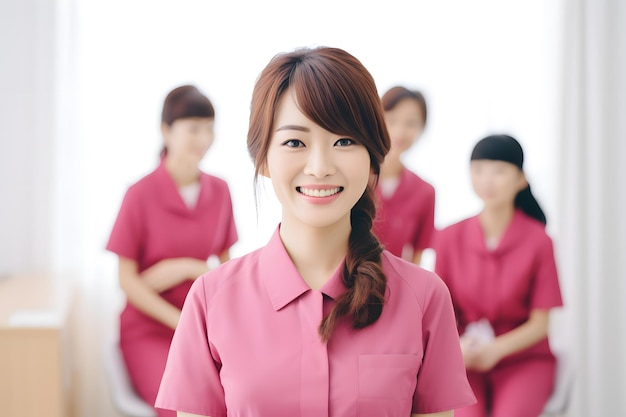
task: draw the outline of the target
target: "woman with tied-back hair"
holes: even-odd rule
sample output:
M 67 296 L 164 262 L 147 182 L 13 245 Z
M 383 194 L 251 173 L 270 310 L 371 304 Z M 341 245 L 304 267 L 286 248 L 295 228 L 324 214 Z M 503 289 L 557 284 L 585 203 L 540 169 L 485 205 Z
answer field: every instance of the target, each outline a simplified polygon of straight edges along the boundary
M 255 166 L 256 174 L 269 178 L 282 207 L 282 218 L 266 246 L 223 265 L 199 278 L 189 293 L 173 342 L 156 403 L 157 407 L 178 411 L 179 416 L 313 417 L 376 416 L 452 416 L 452 409 L 475 402 L 463 366 L 450 296 L 442 280 L 434 274 L 384 251 L 371 230 L 375 212 L 374 188 L 381 163 L 390 145 L 374 80 L 358 59 L 341 49 L 320 47 L 299 49 L 276 55 L 259 75 L 253 93 L 247 146 Z
M 550 309 L 561 306 L 562 302 L 552 241 L 545 229 L 546 217 L 533 195 L 523 170 L 524 155 L 520 143 L 510 135 L 499 134 L 488 136 L 477 142 L 471 154 L 470 171 L 472 185 L 477 195 L 483 202 L 483 208 L 478 214 L 446 227 L 437 234 L 435 271 L 448 284 L 455 307 L 463 355 L 470 383 L 478 400 L 477 404 L 459 409 L 456 415 L 463 417 L 536 417 L 540 415 L 553 389 L 555 370 L 555 358 L 550 350 L 548 339 L 548 322 Z
M 394 254 L 420 265 L 423 251 L 432 247 L 432 241 L 435 231 L 435 188 L 428 182 L 406 167 L 402 158 L 416 143 L 423 133 L 427 122 L 427 105 L 423 94 L 419 91 L 409 89 L 403 86 L 394 86 L 385 92 L 381 99 L 391 144 L 390 150 L 381 166 L 381 173 L 376 193 L 379 203 L 376 220 L 374 224 L 374 232 L 385 248 Z
M 161 129 L 164 144 L 157 168 L 129 187 L 125 195 L 106 248 L 119 256 L 119 282 L 127 300 L 120 317 L 120 347 L 132 382 L 139 395 L 150 404 L 154 404 L 174 331 L 179 319 L 184 301 L 194 279 L 208 270 L 207 260 L 213 255 L 223 262 L 229 259 L 229 250 L 238 239 L 228 184 L 222 179 L 200 170 L 200 163 L 214 140 L 214 108 L 210 100 L 194 85 L 184 85 L 175 88 L 168 93 L 163 103 Z M 158 417 L 176 416 L 173 411 L 158 409 Z

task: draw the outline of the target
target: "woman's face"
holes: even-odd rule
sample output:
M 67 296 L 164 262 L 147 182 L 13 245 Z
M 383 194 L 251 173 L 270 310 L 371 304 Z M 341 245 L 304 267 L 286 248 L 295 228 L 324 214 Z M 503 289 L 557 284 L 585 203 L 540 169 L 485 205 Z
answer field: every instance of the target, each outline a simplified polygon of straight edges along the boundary
M 365 147 L 354 139 L 327 131 L 309 119 L 298 108 L 294 97 L 288 89 L 280 98 L 275 115 L 266 164 L 260 172 L 271 179 L 274 190 L 282 206 L 282 224 L 295 223 L 312 227 L 328 227 L 343 222 L 350 222 L 350 211 L 363 194 L 370 178 L 371 169 L 369 153 Z
M 515 165 L 504 161 L 483 159 L 485 160 L 471 160 L 470 167 L 472 185 L 478 197 L 482 199 L 487 207 L 498 207 L 513 205 L 517 193 L 527 186 L 526 178 L 522 171 Z
M 188 163 L 198 165 L 212 144 L 214 139 L 214 119 L 210 118 L 193 117 L 191 118 L 184 118 L 175 120 L 171 126 L 163 125 L 162 131 L 167 151 L 167 157 Z
M 391 152 L 397 155 L 400 155 L 411 147 L 421 135 L 425 127 L 425 123 L 423 119 L 421 105 L 415 100 L 407 98 L 398 102 L 391 110 L 385 111 L 385 120 L 389 132 L 391 143 Z

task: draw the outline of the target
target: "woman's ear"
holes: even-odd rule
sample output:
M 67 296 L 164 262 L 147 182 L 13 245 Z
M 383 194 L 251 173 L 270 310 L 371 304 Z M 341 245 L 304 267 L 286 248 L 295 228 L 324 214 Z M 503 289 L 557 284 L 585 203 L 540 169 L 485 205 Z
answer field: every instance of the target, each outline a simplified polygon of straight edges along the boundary
M 528 183 L 526 176 L 524 172 L 521 172 L 519 183 L 519 187 L 518 191 L 521 191 L 528 187 L 529 184 Z
M 375 173 L 373 168 L 371 168 L 368 182 L 368 186 L 372 188 L 373 189 L 375 188 L 378 182 L 379 176 Z

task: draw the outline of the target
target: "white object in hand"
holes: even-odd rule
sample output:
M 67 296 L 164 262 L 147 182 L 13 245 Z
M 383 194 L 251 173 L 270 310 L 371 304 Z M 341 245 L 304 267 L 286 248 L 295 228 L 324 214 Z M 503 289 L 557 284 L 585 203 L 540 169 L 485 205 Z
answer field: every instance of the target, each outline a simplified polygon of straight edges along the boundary
M 480 344 L 485 344 L 491 342 L 495 337 L 495 333 L 491 325 L 487 319 L 483 318 L 478 321 L 474 322 L 468 324 L 462 337 L 470 339 Z

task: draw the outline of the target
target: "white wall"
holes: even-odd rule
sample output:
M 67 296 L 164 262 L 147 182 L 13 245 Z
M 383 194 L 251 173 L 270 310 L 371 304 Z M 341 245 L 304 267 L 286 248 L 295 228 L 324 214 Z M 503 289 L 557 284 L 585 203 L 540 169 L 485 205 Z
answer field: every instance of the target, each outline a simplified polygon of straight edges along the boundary
M 257 74 L 275 53 L 299 46 L 321 44 L 343 47 L 359 58 L 372 71 L 381 92 L 398 83 L 423 90 L 429 99 L 431 120 L 423 140 L 407 156 L 406 163 L 438 187 L 437 224 L 444 225 L 476 211 L 478 206 L 467 179 L 467 163 L 472 144 L 491 131 L 507 131 L 518 137 L 527 150 L 529 177 L 549 216 L 553 213 L 555 180 L 555 78 L 558 19 L 554 8 L 541 2 L 457 1 L 408 2 L 387 1 L 383 9 L 378 2 L 321 2 L 295 10 L 292 2 L 208 2 L 198 1 L 168 2 L 79 2 L 79 80 L 82 136 L 86 147 L 90 223 L 98 222 L 90 237 L 92 245 L 103 247 L 126 186 L 153 168 L 160 148 L 159 118 L 163 97 L 174 86 L 189 82 L 198 85 L 216 103 L 217 140 L 203 164 L 206 170 L 226 178 L 231 186 L 241 239 L 234 249 L 235 256 L 263 244 L 277 222 L 277 208 L 270 189 L 260 207 L 260 224 L 257 228 L 252 186 L 252 167 L 245 148 L 249 100 Z

